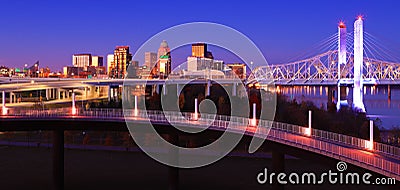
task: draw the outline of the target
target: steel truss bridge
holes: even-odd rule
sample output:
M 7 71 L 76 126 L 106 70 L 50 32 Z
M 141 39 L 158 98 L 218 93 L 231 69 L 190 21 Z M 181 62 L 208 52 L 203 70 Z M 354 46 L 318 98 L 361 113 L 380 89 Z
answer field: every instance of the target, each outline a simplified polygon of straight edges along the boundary
M 261 84 L 268 84 L 273 83 L 277 85 L 338 85 L 338 50 L 332 50 L 312 57 L 302 60 L 284 64 L 277 64 L 257 67 L 253 70 L 248 79 L 248 83 L 254 83 L 258 82 Z M 372 85 L 380 85 L 400 84 L 400 63 L 396 63 L 373 59 L 364 56 L 363 73 L 362 77 L 364 80 L 363 84 Z M 354 58 L 353 53 L 347 52 L 347 62 L 340 72 L 345 78 L 340 78 L 340 83 L 351 84 L 353 83 L 354 73 L 353 74 Z

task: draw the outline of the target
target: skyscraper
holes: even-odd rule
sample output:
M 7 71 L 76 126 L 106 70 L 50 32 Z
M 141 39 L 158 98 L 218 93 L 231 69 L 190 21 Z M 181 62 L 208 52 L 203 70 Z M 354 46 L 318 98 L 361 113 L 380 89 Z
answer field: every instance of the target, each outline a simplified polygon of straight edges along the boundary
M 101 56 L 92 56 L 92 62 L 91 66 L 97 67 L 102 66 L 103 66 L 103 57 Z
M 110 69 L 109 73 L 109 77 L 114 78 L 124 78 L 126 74 L 126 70 L 129 65 L 130 64 L 132 59 L 132 55 L 129 50 L 129 46 L 117 46 L 114 51 L 114 56 L 113 65 L 112 63 Z
M 170 49 L 167 42 L 165 41 L 167 40 L 163 40 L 160 45 L 159 50 L 158 48 L 157 58 L 161 58 L 159 57 L 165 55 L 169 52 L 170 52 Z
M 196 44 L 192 44 L 192 57 L 198 57 L 202 58 L 206 56 L 207 52 L 207 44 L 203 43 L 194 43 Z
M 218 60 L 214 60 L 214 58 L 211 52 L 207 50 L 207 44 L 203 43 L 194 43 L 196 44 L 192 44 L 192 56 L 187 57 L 188 71 L 198 71 L 207 69 L 216 70 L 223 70 L 224 65 L 223 61 Z
M 152 52 L 145 52 L 145 63 L 144 65 L 148 68 L 152 68 L 156 65 L 157 61 L 158 57 L 157 59 L 157 54 Z
M 152 76 L 157 76 L 160 78 L 164 78 L 168 76 L 170 74 L 171 70 L 171 60 L 170 49 L 167 42 L 164 40 L 163 40 L 160 45 L 157 55 L 158 58 L 156 66 L 152 68 L 151 73 Z
M 71 57 L 73 58 L 72 63 L 74 67 L 87 67 L 92 65 L 92 55 L 90 54 L 75 54 Z
M 112 68 L 116 67 L 114 65 L 114 55 L 112 54 L 108 54 L 107 57 L 107 73 L 110 77 L 110 73 L 112 69 Z

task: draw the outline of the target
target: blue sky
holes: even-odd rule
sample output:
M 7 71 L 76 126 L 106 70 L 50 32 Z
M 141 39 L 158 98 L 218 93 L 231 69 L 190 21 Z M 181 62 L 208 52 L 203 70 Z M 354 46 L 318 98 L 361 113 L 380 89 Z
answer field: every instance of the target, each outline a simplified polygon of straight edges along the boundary
M 79 1 L 75 0 L 61 1 L 22 1 L 2 0 L 0 4 L 0 64 L 12 67 L 22 67 L 25 63 L 32 64 L 39 59 L 42 66 L 48 66 L 52 69 L 61 70 L 62 66 L 71 65 L 72 54 L 89 52 L 98 55 L 105 55 L 112 52 L 116 45 L 129 45 L 133 51 L 153 35 L 172 26 L 189 22 L 203 21 L 224 24 L 241 32 L 250 38 L 259 47 L 269 63 L 279 63 L 284 62 L 293 57 L 336 32 L 338 21 L 343 20 L 347 23 L 349 30 L 353 30 L 352 24 L 358 14 L 362 14 L 365 19 L 365 30 L 387 43 L 384 44 L 400 52 L 400 12 L 397 10 L 400 6 L 398 1 L 383 0 L 377 1 L 368 0 L 302 1 L 277 0 L 273 1 L 181 1 L 159 1 L 155 0 L 147 1 L 107 1 L 103 0 L 91 1 Z M 217 58 L 224 59 L 223 55 L 213 54 Z M 190 52 L 178 59 L 184 59 Z

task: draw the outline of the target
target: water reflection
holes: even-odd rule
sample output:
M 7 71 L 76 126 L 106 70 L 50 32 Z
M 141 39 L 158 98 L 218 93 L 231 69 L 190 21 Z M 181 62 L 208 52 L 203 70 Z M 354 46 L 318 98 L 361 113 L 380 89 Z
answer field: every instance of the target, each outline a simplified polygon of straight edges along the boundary
M 385 128 L 390 128 L 393 126 L 400 126 L 400 87 L 394 86 L 389 86 L 384 85 L 380 86 L 364 86 L 364 104 L 367 110 L 367 114 L 376 117 L 382 118 L 382 123 Z M 278 93 L 285 95 L 291 100 L 297 100 L 298 102 L 305 101 L 311 101 L 317 106 L 325 109 L 328 102 L 329 91 L 333 91 L 333 100 L 336 101 L 337 99 L 337 88 L 332 86 L 278 86 L 276 89 Z M 346 87 L 346 91 L 347 99 L 350 106 L 352 103 L 352 87 Z

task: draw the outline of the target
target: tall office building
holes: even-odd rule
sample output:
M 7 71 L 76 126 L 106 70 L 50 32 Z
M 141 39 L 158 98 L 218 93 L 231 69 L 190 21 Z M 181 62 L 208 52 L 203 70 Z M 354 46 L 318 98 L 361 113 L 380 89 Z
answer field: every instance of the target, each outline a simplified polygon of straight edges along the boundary
M 129 78 L 139 78 L 138 72 L 139 68 L 139 62 L 137 61 L 131 61 L 131 63 L 127 69 L 127 73 L 126 77 Z
M 159 50 L 158 48 L 157 58 L 161 58 L 159 57 L 165 55 L 170 52 L 170 49 L 167 42 L 165 41 L 167 40 L 163 40 L 161 44 L 160 45 Z
M 152 68 L 156 65 L 158 58 L 156 53 L 150 52 L 145 52 L 145 63 L 144 65 L 148 68 Z
M 130 64 L 132 59 L 132 55 L 129 50 L 129 46 L 117 46 L 114 51 L 114 55 L 113 64 L 112 63 L 110 68 L 109 66 L 110 71 L 109 72 L 109 77 L 114 78 L 124 78 L 126 74 L 126 70 L 129 65 Z
M 115 67 L 114 64 L 114 55 L 112 54 L 108 54 L 107 57 L 107 74 L 110 76 L 109 74 L 112 68 Z
M 103 66 L 103 57 L 101 56 L 92 56 L 92 62 L 90 66 L 99 67 L 99 66 Z
M 92 55 L 90 54 L 74 54 L 72 57 L 73 60 L 72 61 L 74 67 L 87 67 L 92 65 Z
M 187 57 L 188 71 L 197 71 L 209 69 L 210 70 L 223 70 L 224 65 L 223 61 L 218 60 L 214 60 L 214 58 L 211 52 L 207 50 L 207 44 L 203 43 L 194 43 L 196 44 L 192 44 L 192 56 Z
M 192 57 L 202 57 L 200 58 L 206 57 L 207 51 L 207 44 L 203 43 L 194 43 L 196 44 L 192 44 Z
M 165 78 L 170 74 L 171 70 L 171 60 L 170 49 L 167 42 L 164 40 L 163 40 L 160 45 L 159 49 L 158 50 L 157 57 L 158 59 L 155 66 L 151 68 L 151 75 L 154 77 Z

